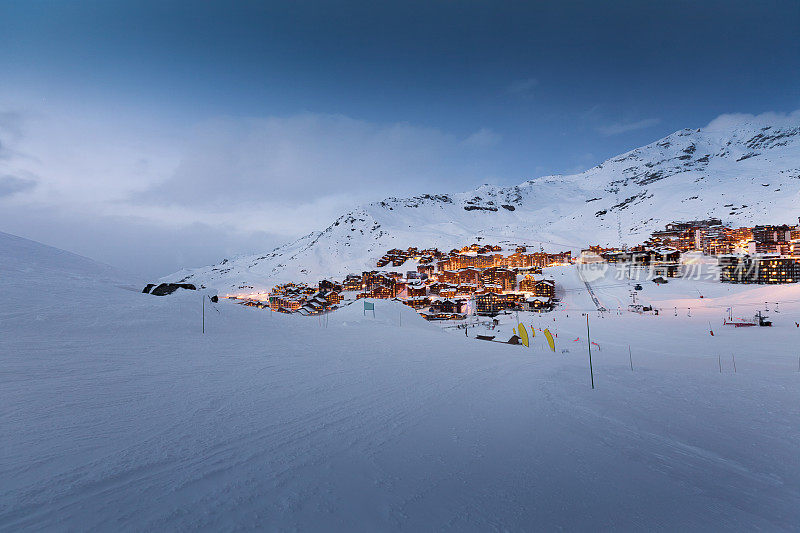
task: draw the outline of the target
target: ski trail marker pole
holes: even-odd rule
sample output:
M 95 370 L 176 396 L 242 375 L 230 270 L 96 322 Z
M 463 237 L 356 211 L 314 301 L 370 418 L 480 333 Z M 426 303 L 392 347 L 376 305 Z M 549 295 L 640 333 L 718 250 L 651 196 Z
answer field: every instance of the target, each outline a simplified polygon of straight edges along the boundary
M 593 370 L 591 351 L 591 342 L 589 334 L 589 317 L 588 312 L 586 316 L 587 326 L 587 334 L 588 348 L 590 368 L 591 384 L 592 389 L 594 389 Z

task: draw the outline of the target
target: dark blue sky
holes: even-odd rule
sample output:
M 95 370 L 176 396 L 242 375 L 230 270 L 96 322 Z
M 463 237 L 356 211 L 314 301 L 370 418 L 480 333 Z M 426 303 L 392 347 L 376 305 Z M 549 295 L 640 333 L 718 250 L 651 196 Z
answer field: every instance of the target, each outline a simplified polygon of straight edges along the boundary
M 25 136 L 25 116 L 83 114 L 96 122 L 77 127 L 104 140 L 131 131 L 149 139 L 164 136 L 158 146 L 189 169 L 200 164 L 188 157 L 199 127 L 204 155 L 216 148 L 220 117 L 226 120 L 220 145 L 275 148 L 279 128 L 296 128 L 295 141 L 343 153 L 346 158 L 371 137 L 391 139 L 371 152 L 424 160 L 425 168 L 401 168 L 384 181 L 398 182 L 407 173 L 424 174 L 424 181 L 408 180 L 407 193 L 470 188 L 484 181 L 510 184 L 543 174 L 574 172 L 685 127 L 701 127 L 722 113 L 789 112 L 800 106 L 800 1 L 722 1 L 512 2 L 463 0 L 383 2 L 327 1 L 265 2 L 19 1 L 0 3 L 0 113 L 21 113 Z M 252 176 L 235 183 L 268 188 L 278 181 L 292 180 L 274 169 L 286 167 L 286 159 L 265 161 L 263 183 Z M 384 169 L 364 163 L 344 172 L 338 179 L 360 172 L 374 173 L 370 183 L 381 183 Z M 397 144 L 393 128 L 405 123 L 405 134 L 437 147 L 432 154 L 405 137 Z M 266 237 L 252 247 L 279 241 L 293 232 L 265 227 Z M 392 187 L 365 187 L 363 201 L 398 192 Z M 351 144 L 332 146 L 319 138 L 342 131 Z M 138 165 L 154 169 L 153 157 L 139 145 Z M 303 117 L 322 117 L 323 124 L 296 123 Z M 241 121 L 262 120 L 274 122 L 243 128 Z M 131 185 L 124 189 L 133 198 L 145 188 Z M 328 123 L 333 115 L 358 124 Z M 299 157 L 312 160 L 317 155 L 312 147 Z M 61 145 L 64 140 L 47 140 L 37 146 Z M 120 139 L 115 145 L 133 147 L 131 139 Z M 345 204 L 339 203 L 321 216 L 326 218 Z M 346 166 L 331 158 L 323 158 L 329 166 Z M 387 167 L 402 167 L 383 154 Z M 178 185 L 157 189 L 163 197 Z M 226 166 L 242 154 L 226 156 Z M 280 201 L 292 203 L 291 190 Z M 219 189 L 197 189 L 218 195 Z M 96 124 L 105 121 L 108 133 Z
M 701 126 L 722 112 L 788 111 L 800 107 L 800 1 L 536 2 L 434 1 L 374 2 L 8 2 L 0 10 L 1 67 L 5 83 L 51 94 L 54 90 L 75 97 L 145 105 L 184 121 L 215 114 L 284 116 L 300 112 L 339 113 L 364 120 L 397 123 L 399 120 L 467 136 L 477 128 L 488 127 L 504 137 L 498 174 L 549 173 L 595 162 L 683 127 Z M 597 129 L 649 120 L 652 126 L 608 136 Z M 584 161 L 592 153 L 597 161 Z

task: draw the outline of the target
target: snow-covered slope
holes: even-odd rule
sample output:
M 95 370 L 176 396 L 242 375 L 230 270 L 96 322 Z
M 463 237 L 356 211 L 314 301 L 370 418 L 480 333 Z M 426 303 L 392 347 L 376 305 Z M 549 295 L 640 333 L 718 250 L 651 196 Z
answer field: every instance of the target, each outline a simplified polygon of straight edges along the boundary
M 93 262 L 5 235 L 0 242 L 0 293 L 27 294 L 27 298 L 0 307 L 0 531 L 98 530 L 102 531 L 273 530 L 341 531 L 694 530 L 790 531 L 800 522 L 800 422 L 795 321 L 800 321 L 799 287 L 715 286 L 717 292 L 700 301 L 689 280 L 644 288 L 647 302 L 693 298 L 691 315 L 592 315 L 595 390 L 590 388 L 584 310 L 592 309 L 573 266 L 560 269 L 568 307 L 545 315 L 520 313 L 520 320 L 555 332 L 558 352 L 547 350 L 541 333 L 530 348 L 473 339 L 482 326 L 473 325 L 468 338 L 459 330 L 441 330 L 398 302 L 376 301 L 375 317 L 353 304 L 329 316 L 329 321 L 248 308 L 225 301 L 205 305 L 205 334 L 201 334 L 201 295 L 185 290 L 164 299 L 117 288 Z M 723 328 L 721 319 L 732 300 L 743 313 L 780 291 L 782 301 L 773 328 Z M 608 307 L 623 290 L 611 275 L 594 283 L 600 297 Z M 510 314 L 499 329 L 510 331 Z
M 123 275 L 112 267 L 82 256 L 7 233 L 0 232 L 0 271 L 8 282 L 14 277 L 14 286 L 24 285 L 24 281 L 29 277 L 38 284 L 54 278 L 61 279 L 67 277 L 73 280 L 84 279 L 94 283 L 103 280 L 107 281 L 112 280 L 118 281 Z
M 578 175 L 546 176 L 511 187 L 482 186 L 475 190 L 456 194 L 391 198 L 352 210 L 318 233 L 313 233 L 265 254 L 232 258 L 212 266 L 175 273 L 165 279 L 201 283 L 227 291 L 252 287 L 265 288 L 281 280 L 316 281 L 319 277 L 340 275 L 374 266 L 375 260 L 392 247 L 425 246 L 451 247 L 475 241 L 479 237 L 490 243 L 524 243 L 551 249 L 579 249 L 589 244 L 638 243 L 654 230 L 674 220 L 716 217 L 736 226 L 770 222 L 790 223 L 797 219 L 800 202 L 800 116 L 796 115 L 780 124 L 744 123 L 725 129 L 680 130 L 656 142 L 615 157 Z
M 0 232 L 0 293 L 2 301 L 0 308 L 0 321 L 6 329 L 7 334 L 19 335 L 25 332 L 41 333 L 45 330 L 55 333 L 68 331 L 77 324 L 97 323 L 97 316 L 92 307 L 96 306 L 92 299 L 91 307 L 83 304 L 90 297 L 115 301 L 141 291 L 142 281 L 124 272 L 82 256 L 20 237 Z M 115 305 L 109 305 L 108 320 L 122 311 Z M 0 345 L 0 354 L 6 354 L 3 350 Z

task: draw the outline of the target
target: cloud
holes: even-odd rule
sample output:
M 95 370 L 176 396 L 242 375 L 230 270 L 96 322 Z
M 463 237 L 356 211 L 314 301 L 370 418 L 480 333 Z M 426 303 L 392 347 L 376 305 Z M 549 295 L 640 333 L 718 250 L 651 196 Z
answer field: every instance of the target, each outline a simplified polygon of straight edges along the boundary
M 0 161 L 9 159 L 18 155 L 10 147 L 12 143 L 18 141 L 21 135 L 22 114 L 18 112 L 6 111 L 0 110 Z
M 481 129 L 472 134 L 462 141 L 462 145 L 474 148 L 484 148 L 494 146 L 500 143 L 502 137 L 491 129 L 487 128 L 481 128 Z
M 658 118 L 649 118 L 634 122 L 616 123 L 598 127 L 596 128 L 599 133 L 606 136 L 611 136 L 637 130 L 649 128 L 658 125 L 662 120 Z
M 0 198 L 9 196 L 32 189 L 36 186 L 36 181 L 32 179 L 21 178 L 11 175 L 0 176 Z
M 141 282 L 151 282 L 180 268 L 207 265 L 238 254 L 260 253 L 268 251 L 286 242 L 286 238 L 261 231 L 236 231 L 227 226 L 212 223 L 164 224 L 158 220 L 121 214 L 102 214 L 69 209 L 69 206 L 7 205 L 0 212 L 0 230 L 68 250 L 119 267 L 125 271 L 141 276 Z
M 702 128 L 708 131 L 723 130 L 728 130 L 742 124 L 768 125 L 780 127 L 783 126 L 795 126 L 800 120 L 800 109 L 787 113 L 775 112 L 771 111 L 762 113 L 757 115 L 744 113 L 740 113 L 722 114 L 711 121 L 708 125 Z
M 111 116 L 103 110 L 35 107 L 33 113 L 0 112 L 0 137 L 4 159 L 0 159 L 0 228 L 69 249 L 118 265 L 136 264 L 143 271 L 145 264 L 187 266 L 203 264 L 211 253 L 258 252 L 327 226 L 343 213 L 363 203 L 399 196 L 462 190 L 482 181 L 494 168 L 485 149 L 500 142 L 499 134 L 485 127 L 464 138 L 439 129 L 403 123 L 378 123 L 340 115 L 304 114 L 282 117 L 218 117 L 189 125 L 123 109 Z M 166 240 L 193 253 L 186 258 L 163 244 Z M 129 254 L 120 239 L 139 247 Z
M 286 117 L 246 118 L 220 118 L 199 123 L 189 135 L 174 171 L 165 179 L 133 197 L 137 203 L 191 206 L 206 209 L 215 206 L 246 206 L 261 202 L 294 207 L 328 197 L 347 196 L 351 201 L 380 200 L 383 196 L 427 192 L 434 182 L 440 189 L 455 185 L 476 159 L 469 148 L 490 146 L 499 142 L 499 135 L 488 129 L 482 129 L 463 140 L 434 128 L 414 126 L 406 123 L 374 123 L 341 115 L 304 114 Z
M 528 79 L 523 79 L 512 82 L 506 89 L 508 93 L 516 95 L 531 95 L 534 89 L 539 85 L 539 81 L 534 78 L 526 78 Z

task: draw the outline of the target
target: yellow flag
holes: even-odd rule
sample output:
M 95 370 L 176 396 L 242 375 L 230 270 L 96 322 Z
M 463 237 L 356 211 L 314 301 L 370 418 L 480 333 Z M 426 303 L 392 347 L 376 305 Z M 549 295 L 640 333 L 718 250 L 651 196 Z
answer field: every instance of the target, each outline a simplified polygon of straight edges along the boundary
M 555 352 L 555 346 L 554 339 L 549 329 L 545 329 L 543 333 L 544 333 L 545 336 L 552 351 Z
M 527 330 L 524 325 L 525 324 L 519 323 L 518 327 L 519 335 L 521 341 L 524 346 L 529 347 L 529 339 L 528 335 Z
M 531 327 L 531 337 L 535 337 L 535 328 L 532 324 Z

